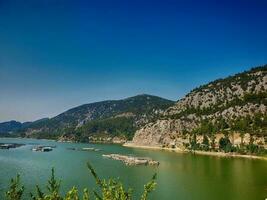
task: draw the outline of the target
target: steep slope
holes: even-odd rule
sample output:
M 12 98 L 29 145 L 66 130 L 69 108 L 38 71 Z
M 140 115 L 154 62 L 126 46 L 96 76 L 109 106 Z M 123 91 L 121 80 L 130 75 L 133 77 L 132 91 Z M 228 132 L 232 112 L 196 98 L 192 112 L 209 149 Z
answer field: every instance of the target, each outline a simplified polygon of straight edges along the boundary
M 133 143 L 137 145 L 148 145 L 185 148 L 193 148 L 207 145 L 211 149 L 211 142 L 214 149 L 218 145 L 222 137 L 230 140 L 236 146 L 243 142 L 248 143 L 255 139 L 258 145 L 264 146 L 266 142 L 267 130 L 267 65 L 259 67 L 255 68 L 248 71 L 234 75 L 224 79 L 220 79 L 195 89 L 174 105 L 166 110 L 162 116 L 157 121 L 146 125 L 137 131 L 133 139 Z M 252 134 L 253 137 L 247 136 Z
M 42 137 L 40 138 L 49 137 L 47 138 L 62 136 L 67 137 L 64 139 L 71 138 L 77 140 L 87 140 L 89 136 L 96 135 L 108 135 L 113 137 L 118 135 L 122 135 L 128 138 L 132 137 L 135 130 L 142 125 L 151 121 L 165 109 L 174 104 L 174 102 L 159 97 L 143 94 L 145 95 L 140 95 L 121 100 L 113 100 L 87 104 L 71 109 L 51 119 L 45 119 L 34 122 L 25 129 L 21 131 L 26 137 Z

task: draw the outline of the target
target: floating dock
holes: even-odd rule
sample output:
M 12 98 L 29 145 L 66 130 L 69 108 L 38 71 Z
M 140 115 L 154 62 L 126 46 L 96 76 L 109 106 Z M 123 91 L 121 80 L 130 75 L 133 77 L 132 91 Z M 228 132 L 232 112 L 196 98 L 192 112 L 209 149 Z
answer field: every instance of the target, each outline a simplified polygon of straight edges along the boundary
M 118 160 L 123 162 L 124 164 L 129 165 L 154 165 L 158 166 L 160 164 L 159 162 L 154 160 L 150 158 L 144 157 L 137 157 L 124 155 L 116 154 L 104 154 L 101 156 L 115 160 Z

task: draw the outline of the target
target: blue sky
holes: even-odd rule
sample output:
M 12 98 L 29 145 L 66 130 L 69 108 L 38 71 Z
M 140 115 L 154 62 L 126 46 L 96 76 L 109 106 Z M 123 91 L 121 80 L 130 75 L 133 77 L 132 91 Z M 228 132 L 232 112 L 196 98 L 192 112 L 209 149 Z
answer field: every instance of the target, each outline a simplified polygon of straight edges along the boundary
M 76 105 L 109 99 L 118 99 L 143 93 L 156 95 L 174 100 L 177 100 L 195 87 L 215 79 L 245 70 L 251 67 L 267 63 L 267 1 L 263 0 L 247 1 L 248 0 L 202 1 L 195 0 L 157 1 L 136 0 L 132 1 L 100 0 L 93 1 L 49 0 L 15 0 L 9 1 L 0 0 L 0 122 L 12 119 L 23 121 L 33 120 L 44 117 L 51 117 Z

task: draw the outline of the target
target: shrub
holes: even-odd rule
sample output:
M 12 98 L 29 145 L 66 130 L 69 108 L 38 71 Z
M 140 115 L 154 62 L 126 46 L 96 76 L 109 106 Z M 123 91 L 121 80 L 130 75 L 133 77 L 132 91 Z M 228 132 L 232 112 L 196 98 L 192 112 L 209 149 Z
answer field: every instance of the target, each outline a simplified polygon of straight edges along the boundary
M 219 143 L 219 147 L 220 149 L 225 151 L 226 152 L 231 152 L 232 150 L 232 145 L 228 137 L 222 137 L 224 138 L 220 138 Z
M 114 179 L 104 180 L 100 179 L 91 165 L 87 162 L 87 167 L 94 178 L 96 183 L 100 190 L 100 193 L 93 189 L 93 197 L 97 200 L 132 200 L 132 189 L 126 190 L 122 183 L 118 179 Z M 48 180 L 47 191 L 43 192 L 37 184 L 36 189 L 36 194 L 30 193 L 30 199 L 34 200 L 89 200 L 89 192 L 87 188 L 84 189 L 82 193 L 82 199 L 80 197 L 78 189 L 76 187 L 72 187 L 63 197 L 60 193 L 60 182 L 55 177 L 54 169 L 52 167 L 52 171 L 50 179 Z M 24 186 L 21 186 L 20 181 L 20 176 L 18 175 L 15 179 L 11 179 L 11 183 L 10 184 L 9 189 L 6 193 L 6 200 L 21 200 L 24 192 Z M 151 178 L 153 179 L 144 186 L 144 191 L 139 200 L 147 200 L 150 193 L 155 189 L 156 185 L 156 174 Z
M 24 186 L 21 186 L 20 183 L 20 177 L 18 174 L 17 177 L 13 179 L 11 179 L 11 181 L 9 189 L 6 193 L 6 199 L 9 200 L 20 200 L 22 197 L 24 190 Z

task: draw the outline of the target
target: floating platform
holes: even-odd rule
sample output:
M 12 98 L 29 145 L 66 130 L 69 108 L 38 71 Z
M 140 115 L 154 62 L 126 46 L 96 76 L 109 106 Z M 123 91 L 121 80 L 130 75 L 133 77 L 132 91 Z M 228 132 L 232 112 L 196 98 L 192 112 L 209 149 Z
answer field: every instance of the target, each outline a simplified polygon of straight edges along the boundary
M 69 147 L 68 149 L 67 147 L 67 150 L 71 150 L 84 151 L 101 151 L 101 149 L 94 148 L 90 147 L 80 148 Z
M 100 151 L 100 149 L 89 147 L 85 148 L 82 148 L 83 151 Z
M 101 156 L 115 160 L 118 160 L 123 162 L 124 164 L 129 165 L 154 165 L 158 166 L 160 164 L 159 162 L 154 160 L 150 158 L 144 157 L 137 157 L 124 155 L 116 154 L 104 154 Z
M 17 148 L 25 145 L 25 144 L 11 143 L 0 143 L 0 149 L 4 149 Z

